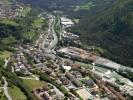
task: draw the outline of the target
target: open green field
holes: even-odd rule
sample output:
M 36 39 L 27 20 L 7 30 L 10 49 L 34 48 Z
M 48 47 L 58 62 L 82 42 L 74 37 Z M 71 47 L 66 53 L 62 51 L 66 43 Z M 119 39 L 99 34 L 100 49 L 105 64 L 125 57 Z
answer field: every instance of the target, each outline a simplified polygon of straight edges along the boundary
M 0 0 L 1 1 L 5 3 L 3 4 L 8 4 L 13 0 Z
M 20 76 L 23 78 L 35 78 L 31 75 L 27 76 Z
M 0 58 L 3 59 L 9 58 L 11 54 L 11 52 L 7 51 L 0 51 Z
M 0 87 L 4 86 L 3 85 L 1 79 L 0 82 Z
M 3 89 L 0 89 L 0 100 L 7 100 L 7 99 L 4 93 Z
M 21 15 L 25 17 L 31 10 L 31 7 L 29 6 L 25 6 L 27 7 L 24 7 L 22 12 Z
M 10 45 L 16 43 L 16 39 L 12 36 L 8 36 L 10 37 L 4 38 L 1 40 L 2 44 L 6 45 Z
M 2 19 L 1 21 L 0 19 L 0 23 L 1 23 L 14 26 L 18 26 L 19 24 L 16 23 L 16 22 L 9 19 Z
M 41 27 L 43 25 L 44 21 L 44 19 L 39 17 L 38 18 L 34 20 L 33 25 L 33 27 Z
M 88 3 L 78 6 L 73 10 L 75 11 L 84 10 L 88 10 L 92 7 L 96 5 L 92 4 L 92 2 L 88 2 Z
M 80 19 L 73 19 L 73 20 L 77 25 L 79 23 Z
M 47 83 L 40 81 L 36 80 L 24 79 L 23 78 L 23 83 L 28 87 L 29 87 L 30 90 L 32 90 L 36 88 L 42 87 L 43 86 L 47 86 Z
M 24 94 L 18 87 L 14 86 L 13 87 L 9 87 L 8 89 L 9 93 L 13 100 L 27 100 L 26 96 Z
M 23 34 L 24 37 L 31 40 L 36 40 L 38 37 L 38 35 L 36 31 L 32 29 L 30 31 Z

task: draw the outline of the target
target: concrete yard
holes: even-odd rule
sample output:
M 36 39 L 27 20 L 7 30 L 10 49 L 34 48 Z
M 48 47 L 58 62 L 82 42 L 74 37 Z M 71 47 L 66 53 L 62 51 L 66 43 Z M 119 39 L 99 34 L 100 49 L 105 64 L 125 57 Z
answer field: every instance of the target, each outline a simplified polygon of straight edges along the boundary
M 87 100 L 91 98 L 92 98 L 92 96 L 87 89 L 80 89 L 75 92 L 84 100 Z

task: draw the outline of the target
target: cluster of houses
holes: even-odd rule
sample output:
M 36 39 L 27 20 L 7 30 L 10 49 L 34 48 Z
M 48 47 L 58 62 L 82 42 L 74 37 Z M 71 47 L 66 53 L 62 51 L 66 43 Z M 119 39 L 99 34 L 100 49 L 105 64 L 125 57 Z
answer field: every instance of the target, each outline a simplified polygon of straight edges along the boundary
M 26 53 L 29 57 L 32 62 L 33 62 L 34 66 L 34 70 L 39 70 L 40 72 L 48 74 L 49 76 L 50 77 L 54 79 L 56 77 L 56 73 L 60 72 L 59 71 L 59 68 L 57 64 L 56 63 L 56 58 L 53 54 L 49 54 L 42 50 L 38 50 L 36 47 L 32 47 L 31 45 L 31 47 L 24 49 L 23 47 L 22 51 Z
M 49 54 L 44 51 L 37 48 L 38 47 L 31 46 L 24 49 L 20 49 L 24 52 L 29 55 L 30 59 L 33 61 L 35 68 L 33 68 L 38 70 L 42 73 L 44 73 L 48 75 L 50 80 L 57 82 L 55 83 L 62 86 L 70 93 L 71 93 L 70 90 L 73 90 L 85 100 L 91 98 L 93 99 L 100 98 L 100 95 L 101 91 L 99 87 L 89 76 L 84 74 L 85 72 L 86 74 L 88 70 L 87 70 L 79 65 L 75 62 L 67 60 L 60 58 L 60 60 L 56 58 L 56 56 L 53 57 L 52 54 Z M 45 98 L 46 98 L 49 100 L 54 100 L 52 99 L 51 98 L 50 93 L 45 91 L 45 89 L 41 88 L 38 89 L 40 90 L 36 89 L 34 90 L 34 94 L 38 97 L 39 96 Z M 22 62 L 23 65 L 25 66 L 29 69 L 25 64 L 26 64 L 26 59 L 25 61 L 24 56 L 22 52 L 18 52 L 20 53 L 16 53 L 16 55 L 14 55 L 17 60 L 17 62 Z M 75 52 L 75 54 L 81 54 L 80 52 L 84 53 L 86 52 L 79 49 L 75 49 L 75 47 L 73 52 L 73 48 L 69 48 L 70 53 Z M 113 93 L 108 90 L 111 89 L 113 88 L 108 87 L 110 88 L 108 89 L 104 84 L 102 87 L 102 88 L 107 90 L 109 91 L 105 91 L 108 93 Z M 93 71 L 93 73 L 97 74 L 99 77 L 99 73 L 97 71 Z M 77 98 L 73 96 L 72 96 L 72 98 Z M 94 70 L 100 70 L 98 69 L 94 68 L 96 69 Z M 39 91 L 44 91 L 42 92 L 37 92 Z M 19 63 L 16 64 L 22 64 L 20 63 Z M 115 96 L 114 94 L 111 95 Z M 66 49 L 65 49 L 66 51 L 68 50 Z M 74 99 L 69 99 L 72 100 Z M 53 95 L 52 97 L 54 97 Z M 84 95 L 85 94 L 87 95 Z
M 105 89 L 106 91 L 106 95 L 109 95 L 105 97 L 107 98 L 102 98 L 108 100 L 112 98 L 119 98 L 115 96 L 117 95 L 115 95 L 116 92 L 119 97 L 120 98 L 125 98 L 121 95 L 124 93 L 119 93 L 112 88 L 111 86 L 107 85 L 107 87 L 104 83 L 103 85 L 99 87 L 99 86 L 101 83 L 100 81 L 98 86 L 98 83 L 96 82 L 94 82 L 94 80 L 88 76 L 88 74 L 85 75 L 84 73 L 88 73 L 87 71 L 90 69 L 86 70 L 83 70 L 82 67 L 78 67 L 77 65 L 77 69 L 75 66 L 73 68 L 73 65 L 75 65 L 77 64 L 72 64 L 72 62 L 68 62 L 66 63 L 65 61 L 64 66 L 68 67 L 72 67 L 71 68 L 70 70 L 67 70 L 67 68 L 64 75 L 60 75 L 60 77 L 59 78 L 63 85 L 69 90 L 73 89 L 79 96 L 83 98 L 83 100 L 94 99 L 99 99 L 101 96 L 101 92 Z M 94 75 L 95 78 L 99 80 L 102 80 L 102 77 L 100 78 L 99 74 L 92 71 Z M 132 91 L 129 87 L 125 87 L 127 89 L 131 91 Z M 103 74 L 106 73 L 106 70 L 105 72 L 102 72 Z M 123 91 L 125 90 L 126 92 L 123 85 Z M 106 74 L 107 78 L 109 78 L 107 74 Z M 96 69 L 94 70 L 98 70 L 100 69 Z M 63 65 L 62 67 L 64 68 Z M 125 99 L 121 99 L 123 100 Z
M 20 72 L 25 75 L 29 75 L 30 73 L 28 69 L 31 69 L 31 65 L 29 65 L 27 60 L 23 52 L 19 51 L 17 52 L 14 54 L 13 54 L 11 59 L 13 64 L 14 71 L 16 72 Z
M 38 67 L 43 67 L 43 66 L 41 66 L 43 62 L 45 62 L 46 61 L 46 57 L 42 51 L 37 50 L 36 48 L 29 48 L 29 55 L 30 57 L 36 65 L 38 65 Z M 40 66 L 39 66 L 40 65 Z
M 41 48 L 48 48 L 50 44 L 54 37 L 53 37 L 52 33 L 48 33 L 50 34 L 45 34 L 40 36 L 39 40 L 37 41 L 36 46 L 39 46 Z M 45 37 L 45 41 L 44 39 Z
M 23 11 L 23 7 L 17 4 L 7 4 L 2 1 L 0 1 L 0 18 L 9 18 L 10 19 L 15 18 L 15 17 L 20 15 L 21 14 L 19 13 Z
M 98 87 L 92 79 L 87 77 L 88 76 L 84 77 L 83 77 L 82 73 L 78 71 L 69 71 L 71 72 L 67 72 L 65 76 L 67 76 L 65 77 L 71 81 L 73 85 L 70 87 L 71 86 L 67 87 L 70 89 L 74 89 L 77 93 L 80 91 L 84 91 L 83 90 L 87 92 L 87 94 L 90 94 L 86 96 L 88 96 L 88 100 L 90 98 L 94 98 L 97 96 L 95 95 L 99 93 L 96 91 L 99 91 Z M 83 96 L 84 95 L 78 94 L 81 95 L 81 97 L 85 98 Z
M 84 78 L 84 77 L 80 71 L 76 70 L 71 70 L 71 69 L 76 68 L 80 68 L 80 65 L 74 64 L 72 62 L 68 62 L 70 63 L 69 65 L 66 61 L 65 63 L 57 61 L 55 59 L 44 52 L 34 47 L 31 47 L 22 51 L 28 52 L 27 53 L 33 61 L 37 69 L 41 71 L 43 73 L 47 74 L 49 77 L 49 79 L 54 81 L 58 84 L 63 85 L 66 89 L 66 90 L 70 91 L 70 89 L 75 89 L 73 90 L 78 91 L 84 89 L 84 85 L 87 88 L 88 85 L 90 85 L 90 87 L 95 87 L 94 82 L 92 80 Z M 34 93 L 37 97 L 40 96 L 46 98 L 49 100 L 52 100 L 51 97 L 48 92 L 45 91 L 45 89 L 41 88 L 39 88 L 39 91 L 43 91 L 44 92 L 38 92 L 38 89 L 36 89 L 35 88 Z M 68 71 L 67 71 L 64 73 L 61 72 L 62 65 L 66 66 L 70 66 L 72 68 Z M 46 58 L 53 59 L 51 60 L 50 61 L 51 65 L 49 65 L 49 60 Z M 80 78 L 81 79 L 87 79 L 83 81 L 85 82 L 81 82 Z M 77 98 L 73 96 L 72 96 L 71 98 Z M 60 65 L 61 65 L 61 66 L 57 66 Z M 55 96 L 52 96 L 52 98 L 53 97 Z M 69 99 L 72 100 L 74 99 Z
M 72 41 L 76 40 L 79 40 L 79 36 L 75 34 L 68 32 L 64 31 L 63 34 L 63 38 L 69 40 L 74 40 Z
M 133 96 L 133 88 L 132 87 L 127 85 L 124 85 L 120 87 L 120 89 L 123 93 L 124 94 L 130 94 L 128 95 Z
M 42 87 L 34 89 L 33 89 L 32 93 L 40 100 L 63 100 L 64 97 L 58 93 L 57 92 L 52 85 L 51 87 L 50 85 L 50 89 L 49 87 Z
M 93 99 L 100 98 L 99 94 L 100 92 L 99 88 L 96 84 L 90 77 L 83 75 L 84 72 L 85 74 L 87 70 L 82 69 L 80 66 L 81 65 L 76 64 L 72 64 L 72 62 L 66 62 L 65 60 L 64 66 L 68 67 L 68 66 L 72 68 L 69 70 L 66 69 L 65 72 L 65 74 L 64 74 L 59 75 L 58 79 L 59 78 L 61 82 L 68 91 L 73 90 L 82 98 L 83 98 L 83 100 Z M 77 100 L 79 99 L 75 99 L 73 100 Z M 62 66 L 61 66 L 61 67 L 65 68 Z
M 77 87 L 80 88 L 78 87 L 82 87 L 82 83 L 73 76 L 75 75 L 71 75 L 73 74 L 67 72 L 65 76 Z

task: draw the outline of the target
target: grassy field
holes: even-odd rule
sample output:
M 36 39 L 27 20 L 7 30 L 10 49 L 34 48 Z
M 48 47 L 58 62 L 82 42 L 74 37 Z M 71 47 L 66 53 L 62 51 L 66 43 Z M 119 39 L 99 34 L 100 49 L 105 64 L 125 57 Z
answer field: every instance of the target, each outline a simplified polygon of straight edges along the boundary
M 0 89 L 0 100 L 7 100 L 7 99 L 4 93 L 3 89 Z
M 6 24 L 14 26 L 16 26 L 20 25 L 15 22 L 9 19 L 2 19 L 4 20 L 0 20 L 0 23 Z
M 35 80 L 25 79 L 23 79 L 23 83 L 28 87 L 31 89 L 29 90 L 32 90 L 39 87 L 46 86 L 48 85 L 44 82 Z
M 5 4 L 9 4 L 12 0 L 0 0 L 1 1 L 5 3 Z
M 10 45 L 16 43 L 16 39 L 14 37 L 10 36 L 6 38 L 4 38 L 1 40 L 2 44 L 6 45 Z
M 35 78 L 31 75 L 27 76 L 23 76 L 21 77 L 28 78 Z
M 85 10 L 89 10 L 91 7 L 96 6 L 92 4 L 92 2 L 88 2 L 88 3 L 78 6 L 74 9 L 74 11 Z
M 38 37 L 38 35 L 36 31 L 32 29 L 28 32 L 23 34 L 25 38 L 32 40 L 36 40 Z
M 41 27 L 44 22 L 44 19 L 39 17 L 38 18 L 34 20 L 33 25 L 33 27 Z
M 27 6 L 26 8 L 25 6 L 22 12 L 21 15 L 25 17 L 31 10 L 31 7 Z
M 4 86 L 3 85 L 1 79 L 0 82 L 0 87 Z
M 8 89 L 9 93 L 13 100 L 27 100 L 26 96 L 24 94 L 18 87 L 14 86 L 13 87 L 9 87 Z
M 9 58 L 11 54 L 11 52 L 5 51 L 0 51 L 0 58 L 3 59 Z

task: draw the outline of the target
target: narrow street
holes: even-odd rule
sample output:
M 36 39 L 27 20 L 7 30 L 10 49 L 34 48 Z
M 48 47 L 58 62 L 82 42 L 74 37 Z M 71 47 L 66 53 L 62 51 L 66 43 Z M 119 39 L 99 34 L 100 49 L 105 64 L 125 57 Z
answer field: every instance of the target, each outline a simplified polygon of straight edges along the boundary
M 5 63 L 4 68 L 6 68 L 8 63 L 10 59 L 9 57 L 9 59 L 5 59 Z
M 3 86 L 4 92 L 8 100 L 12 100 L 12 99 L 8 92 L 8 84 L 5 77 L 2 77 L 4 81 L 4 88 Z

